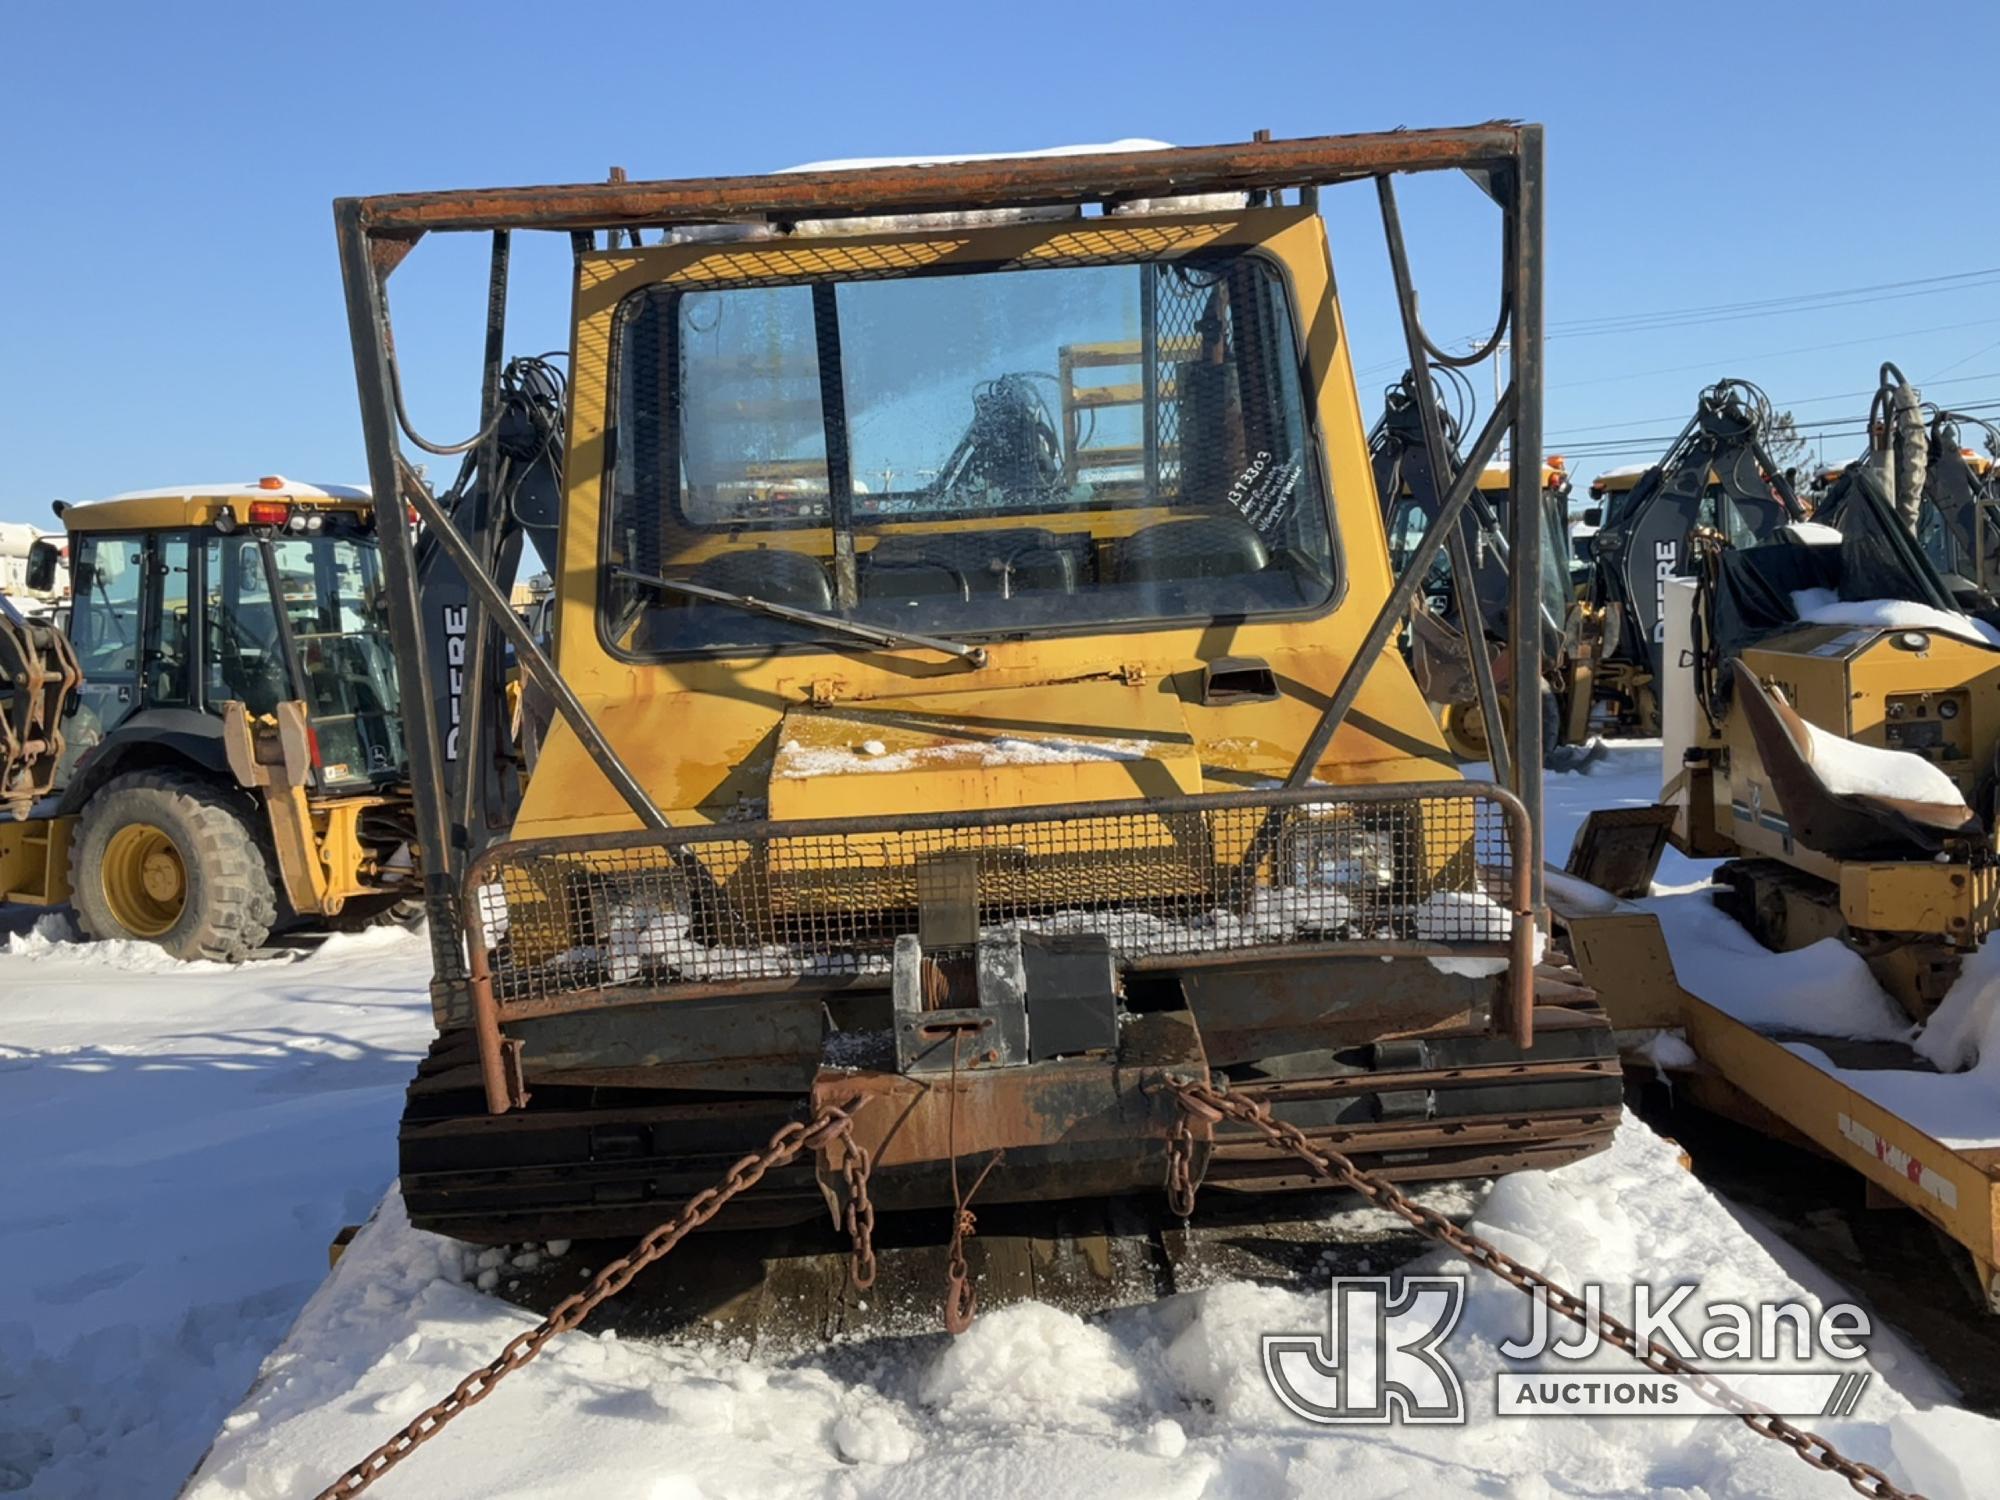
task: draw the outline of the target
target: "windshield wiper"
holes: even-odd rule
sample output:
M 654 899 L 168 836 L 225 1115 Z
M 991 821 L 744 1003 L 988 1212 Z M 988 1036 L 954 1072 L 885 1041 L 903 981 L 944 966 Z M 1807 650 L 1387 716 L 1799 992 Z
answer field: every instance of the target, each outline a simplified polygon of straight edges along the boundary
M 618 568 L 613 571 L 616 578 L 710 602 L 730 605 L 750 612 L 847 636 L 873 645 L 895 647 L 920 647 L 962 660 L 976 668 L 987 665 L 986 649 L 932 636 L 870 625 L 811 610 L 694 583 Z

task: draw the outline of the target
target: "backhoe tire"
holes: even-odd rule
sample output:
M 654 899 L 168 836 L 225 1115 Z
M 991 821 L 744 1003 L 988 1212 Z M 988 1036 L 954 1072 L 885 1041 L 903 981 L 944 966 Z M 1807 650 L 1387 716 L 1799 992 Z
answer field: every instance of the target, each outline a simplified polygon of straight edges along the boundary
M 1437 711 L 1441 730 L 1451 752 L 1462 762 L 1490 761 L 1491 750 L 1480 705 L 1475 703 L 1440 705 Z M 1541 706 L 1543 762 L 1547 767 L 1561 740 L 1562 720 L 1560 704 L 1554 692 L 1544 683 L 1540 701 Z M 1502 718 L 1511 739 L 1512 717 L 1512 698 L 1502 698 Z
M 239 962 L 264 943 L 277 918 L 277 894 L 267 857 L 246 813 L 226 791 L 190 774 L 168 771 L 140 771 L 117 776 L 100 787 L 85 803 L 71 843 L 69 871 L 72 904 L 85 935 L 96 940 L 121 939 L 154 942 L 174 958 Z

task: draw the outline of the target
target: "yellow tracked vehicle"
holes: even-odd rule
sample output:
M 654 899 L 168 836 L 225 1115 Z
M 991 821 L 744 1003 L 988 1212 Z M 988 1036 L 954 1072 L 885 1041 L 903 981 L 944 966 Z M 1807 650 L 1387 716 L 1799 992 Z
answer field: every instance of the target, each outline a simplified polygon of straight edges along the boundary
M 187 486 L 61 507 L 72 586 L 67 632 L 16 617 L 0 619 L 0 796 L 0 902 L 72 906 L 87 936 L 153 941 L 179 958 L 241 959 L 281 926 L 358 923 L 413 913 L 414 871 L 394 658 L 381 606 L 375 511 L 365 491 L 291 483 L 274 475 L 250 484 Z M 58 572 L 59 544 L 44 538 L 29 557 L 29 585 L 46 590 Z
M 420 527 L 382 530 L 434 950 L 438 1041 L 412 1086 L 402 1129 L 402 1192 L 416 1224 L 478 1241 L 643 1231 L 783 1125 L 849 1114 L 728 1207 L 729 1223 L 828 1235 L 879 1208 L 963 1249 L 966 1201 L 1042 1212 L 1036 1275 L 1055 1275 L 1055 1214 L 1118 1206 L 1155 1237 L 1210 1191 L 1259 1204 L 1308 1184 L 1268 1140 L 1177 1106 L 1170 1079 L 1215 1080 L 1393 1176 L 1439 1178 L 1566 1161 L 1606 1143 L 1621 1102 L 1610 1035 L 1580 989 L 1538 996 L 1541 489 L 1532 470 L 1512 480 L 1511 685 L 1508 785 L 1462 782 L 1393 639 L 1502 438 L 1539 450 L 1541 131 L 1493 127 L 671 182 L 631 182 L 342 200 L 336 211 L 372 479 L 385 522 L 412 506 Z M 1510 384 L 1401 571 L 1391 566 L 1317 198 L 1322 185 L 1366 181 L 1378 196 L 1414 371 L 1429 378 L 1391 175 L 1464 170 L 1503 213 Z M 401 447 L 480 454 L 504 441 L 499 386 L 511 236 L 532 229 L 568 238 L 574 317 L 556 496 L 545 508 L 478 501 L 501 463 L 434 497 Z M 486 422 L 462 445 L 420 439 L 404 417 L 389 309 L 393 271 L 429 233 L 491 235 Z M 551 718 L 518 806 L 488 796 L 505 714 L 489 668 L 509 647 Z M 512 611 L 498 569 L 528 514 L 545 526 L 554 591 L 548 650 Z M 446 558 L 471 604 L 454 622 L 464 673 L 444 672 L 421 573 L 425 547 Z

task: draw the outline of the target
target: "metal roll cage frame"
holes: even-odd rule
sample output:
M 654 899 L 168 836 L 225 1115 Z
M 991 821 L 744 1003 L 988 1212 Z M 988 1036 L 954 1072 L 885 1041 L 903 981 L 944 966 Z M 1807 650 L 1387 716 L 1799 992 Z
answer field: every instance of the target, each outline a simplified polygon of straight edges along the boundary
M 1398 173 L 1464 171 L 1502 211 L 1501 317 L 1488 350 L 1506 342 L 1509 379 L 1444 495 L 1439 515 L 1405 565 L 1292 768 L 1287 787 L 1305 786 L 1374 665 L 1393 640 L 1439 548 L 1455 537 L 1482 470 L 1511 433 L 1509 635 L 1515 645 L 1507 714 L 1485 652 L 1474 654 L 1475 678 L 1496 749 L 1494 773 L 1526 810 L 1529 840 L 1514 856 L 1527 867 L 1533 910 L 1543 909 L 1541 796 L 1540 463 L 1542 443 L 1544 142 L 1540 125 L 1495 122 L 1463 127 L 1243 142 L 1224 145 L 741 177 L 631 182 L 619 170 L 605 183 L 339 198 L 334 209 L 363 428 L 398 660 L 420 854 L 437 984 L 461 989 L 467 981 L 462 895 L 469 864 L 489 839 L 479 764 L 492 710 L 480 690 L 500 634 L 646 830 L 670 826 L 515 613 L 492 573 L 493 538 L 465 535 L 404 458 L 398 443 L 399 403 L 387 285 L 390 275 L 427 232 L 488 232 L 492 238 L 479 436 L 489 475 L 496 452 L 511 234 L 517 229 L 568 233 L 578 254 L 653 230 L 719 222 L 789 226 L 797 221 L 987 207 L 1103 206 L 1134 199 L 1235 192 L 1272 202 L 1289 190 L 1311 206 L 1322 186 L 1375 182 L 1410 368 L 1419 390 L 1429 390 L 1433 364 L 1455 362 L 1424 334 L 1391 178 Z M 457 783 L 447 782 L 435 686 L 444 667 L 425 652 L 410 511 L 464 579 L 472 598 L 465 665 L 468 692 L 459 741 L 470 748 Z M 1434 408 L 1423 404 L 1423 438 L 1433 473 L 1453 472 Z

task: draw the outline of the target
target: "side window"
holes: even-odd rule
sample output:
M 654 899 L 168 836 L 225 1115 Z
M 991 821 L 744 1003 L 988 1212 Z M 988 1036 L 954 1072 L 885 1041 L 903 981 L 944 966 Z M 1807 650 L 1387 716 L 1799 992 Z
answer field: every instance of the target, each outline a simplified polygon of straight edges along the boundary
M 157 584 L 157 609 L 148 609 L 155 633 L 144 684 L 145 701 L 152 706 L 190 706 L 193 702 L 194 623 L 190 541 L 184 534 L 159 539 L 154 570 Z
M 97 537 L 80 539 L 73 553 L 73 606 L 71 633 L 85 680 L 83 698 L 108 730 L 133 710 L 143 645 L 140 603 L 145 563 L 144 542 L 139 538 Z

